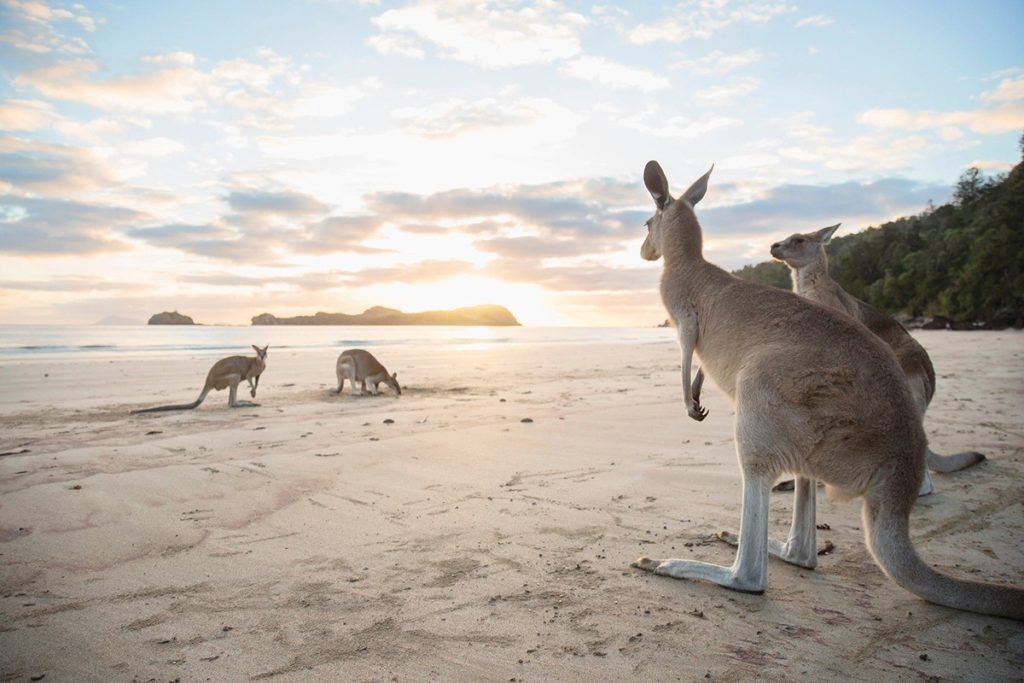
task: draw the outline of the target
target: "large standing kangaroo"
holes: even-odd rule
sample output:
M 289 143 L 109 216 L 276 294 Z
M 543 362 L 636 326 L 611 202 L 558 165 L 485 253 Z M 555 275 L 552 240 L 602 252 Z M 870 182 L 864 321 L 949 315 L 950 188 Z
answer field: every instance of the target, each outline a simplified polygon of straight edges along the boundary
M 191 409 L 197 408 L 204 400 L 211 390 L 222 390 L 229 387 L 229 407 L 254 407 L 259 404 L 248 401 L 237 401 L 237 386 L 244 380 L 249 383 L 251 397 L 255 398 L 260 376 L 265 369 L 268 346 L 262 348 L 251 346 L 256 352 L 256 357 L 232 356 L 217 361 L 208 372 L 204 386 L 196 400 L 191 403 L 160 406 L 151 408 L 131 411 L 132 414 Z
M 682 355 L 683 395 L 688 414 L 698 420 L 704 413 L 693 397 L 690 376 L 693 352 L 699 354 L 702 368 L 735 403 L 735 440 L 744 483 L 739 545 L 735 561 L 730 568 L 692 560 L 639 558 L 633 566 L 672 577 L 705 579 L 736 590 L 761 593 L 766 589 L 769 553 L 798 566 L 815 567 L 815 479 L 825 483 L 828 494 L 839 499 L 864 498 L 862 513 L 866 544 L 878 564 L 898 584 L 930 602 L 979 613 L 1024 619 L 1024 589 L 959 580 L 935 571 L 918 556 L 909 538 L 909 516 L 922 480 L 927 446 L 920 419 L 904 375 L 891 349 L 854 319 L 782 290 L 740 280 L 703 259 L 701 227 L 692 208 L 705 195 L 710 170 L 675 200 L 662 169 L 654 160 L 646 165 L 643 179 L 657 206 L 640 253 L 645 260 L 663 259 L 661 297 L 678 331 Z M 785 471 L 798 475 L 792 524 L 786 543 L 768 541 L 769 494 L 774 479 Z
M 786 263 L 791 270 L 794 292 L 813 301 L 845 312 L 857 319 L 892 348 L 908 381 L 913 399 L 923 419 L 935 392 L 935 373 L 930 358 L 924 348 L 895 319 L 851 295 L 829 276 L 826 247 L 839 224 L 810 233 L 792 235 L 784 240 L 771 245 L 770 252 L 773 257 Z M 971 451 L 945 456 L 934 453 L 929 447 L 926 458 L 927 467 L 937 472 L 946 473 L 965 469 L 985 460 L 985 455 Z M 926 469 L 920 495 L 933 493 L 934 487 Z

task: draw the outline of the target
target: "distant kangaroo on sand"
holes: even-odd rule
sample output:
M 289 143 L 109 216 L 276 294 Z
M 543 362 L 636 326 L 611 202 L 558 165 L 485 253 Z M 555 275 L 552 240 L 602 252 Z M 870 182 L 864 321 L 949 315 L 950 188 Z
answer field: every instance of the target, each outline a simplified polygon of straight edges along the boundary
M 857 319 L 892 348 L 909 383 L 912 396 L 922 418 L 935 393 L 935 373 L 930 358 L 924 348 L 895 319 L 851 295 L 829 276 L 825 246 L 838 228 L 838 224 L 810 233 L 793 235 L 771 246 L 770 252 L 773 257 L 784 262 L 790 267 L 794 292 L 813 301 L 845 312 Z M 926 458 L 927 467 L 937 472 L 946 473 L 965 469 L 985 460 L 985 456 L 977 452 L 966 452 L 945 456 L 934 453 L 929 447 Z M 928 495 L 935 489 L 926 469 L 920 495 Z
M 369 352 L 361 349 L 353 349 L 342 352 L 337 360 L 336 371 L 338 386 L 334 393 L 341 393 L 346 378 L 351 382 L 353 395 L 360 395 L 365 392 L 369 382 L 370 394 L 378 395 L 378 385 L 382 382 L 389 386 L 397 395 L 401 395 L 402 391 L 397 379 L 397 373 L 389 374 L 385 367 Z M 357 381 L 361 384 L 356 386 Z
M 230 387 L 229 400 L 229 407 L 253 407 L 259 405 L 252 402 L 236 400 L 238 384 L 246 379 L 250 386 L 251 397 L 255 398 L 260 376 L 265 369 L 268 345 L 262 348 L 251 346 L 256 352 L 256 357 L 232 356 L 217 361 L 208 372 L 204 386 L 199 396 L 194 402 L 187 404 L 168 405 L 139 410 L 131 411 L 132 414 L 177 410 L 193 409 L 199 406 L 211 390 L 219 391 Z
M 779 289 L 744 281 L 703 260 L 701 229 L 693 208 L 705 195 L 710 171 L 674 200 L 661 167 L 652 160 L 645 168 L 644 181 L 657 206 L 640 253 L 645 260 L 663 259 L 661 297 L 677 328 L 682 354 L 684 400 L 689 416 L 701 413 L 693 398 L 689 373 L 694 351 L 699 354 L 702 368 L 735 403 L 735 442 L 743 477 L 743 499 L 738 551 L 731 568 L 692 560 L 639 558 L 633 566 L 672 577 L 705 579 L 736 590 L 759 593 L 767 588 L 768 554 L 805 568 L 816 566 L 814 480 L 824 481 L 828 495 L 839 500 L 863 496 L 862 517 L 867 547 L 886 574 L 903 587 L 928 601 L 958 609 L 1024 620 L 1024 589 L 953 578 L 938 572 L 918 556 L 909 537 L 909 516 L 922 480 L 927 447 L 920 416 L 897 359 L 890 348 L 853 318 Z M 787 542 L 768 542 L 769 493 L 774 479 L 784 471 L 798 475 L 791 528 Z

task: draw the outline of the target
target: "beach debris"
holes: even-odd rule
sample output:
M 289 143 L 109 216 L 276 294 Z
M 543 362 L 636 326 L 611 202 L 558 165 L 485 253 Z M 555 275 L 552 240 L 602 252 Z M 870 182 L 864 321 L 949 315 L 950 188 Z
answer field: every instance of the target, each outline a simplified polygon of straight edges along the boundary
M 831 530 L 831 528 L 829 524 L 826 523 L 816 524 L 816 529 L 821 530 Z
M 521 423 L 532 423 L 535 421 L 531 418 L 527 417 L 520 420 Z
M 69 488 L 69 490 L 81 490 L 82 486 L 80 484 L 76 484 L 67 488 Z
M 826 541 L 822 547 L 818 549 L 817 554 L 818 556 L 822 556 L 831 554 L 835 549 L 835 545 L 830 541 Z
M 778 492 L 793 491 L 795 486 L 794 481 L 792 480 L 786 480 L 779 483 L 772 487 L 772 492 Z
M 337 452 L 332 452 L 334 453 L 314 453 L 315 458 L 316 457 L 332 457 L 337 456 L 341 453 Z
M 387 425 L 394 424 L 395 421 L 394 420 L 390 418 L 387 418 L 383 420 L 383 424 L 389 424 Z
M 21 448 L 23 449 L 10 451 L 0 453 L 0 456 L 16 455 L 30 452 L 30 449 L 26 448 Z
M 162 430 L 150 430 L 145 433 L 146 436 L 158 434 L 163 434 Z

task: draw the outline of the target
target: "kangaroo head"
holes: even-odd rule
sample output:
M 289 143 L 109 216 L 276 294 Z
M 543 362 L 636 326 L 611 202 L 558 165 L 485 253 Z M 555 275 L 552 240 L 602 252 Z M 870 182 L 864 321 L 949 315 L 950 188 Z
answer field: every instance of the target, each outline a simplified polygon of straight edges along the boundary
M 385 374 L 385 383 L 395 391 L 397 395 L 401 395 L 402 391 L 397 379 L 397 372 L 396 372 L 389 375 Z
M 666 176 L 657 161 L 651 160 L 646 166 L 644 172 L 644 182 L 655 203 L 655 214 L 646 221 L 647 235 L 641 248 L 641 256 L 646 260 L 654 261 L 662 256 L 666 239 L 679 239 L 689 237 L 687 244 L 687 251 L 697 250 L 695 255 L 700 255 L 700 229 L 692 208 L 702 199 L 706 192 L 709 178 L 714 166 L 696 181 L 678 199 L 671 197 Z M 683 235 L 684 231 L 695 231 L 695 234 Z
M 252 348 L 256 351 L 257 358 L 261 360 L 265 360 L 267 356 L 267 352 L 269 345 L 264 346 L 262 349 L 252 344 Z
M 833 234 L 841 224 L 837 224 L 814 232 L 794 234 L 784 240 L 771 245 L 770 252 L 773 257 L 784 262 L 792 268 L 797 269 L 805 267 L 820 259 L 825 260 L 824 246 L 829 243 Z

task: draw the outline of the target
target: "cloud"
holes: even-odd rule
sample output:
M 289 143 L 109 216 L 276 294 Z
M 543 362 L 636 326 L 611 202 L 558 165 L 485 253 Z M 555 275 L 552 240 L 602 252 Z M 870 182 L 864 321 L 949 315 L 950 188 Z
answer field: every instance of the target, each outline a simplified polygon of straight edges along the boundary
M 550 107 L 548 102 L 539 100 L 498 101 L 492 97 L 475 101 L 468 101 L 461 99 L 452 99 L 425 106 L 396 109 L 392 115 L 408 131 L 425 137 L 446 138 L 477 130 L 527 125 L 541 118 Z
M 980 134 L 995 134 L 1015 131 L 1024 127 L 1024 104 L 1013 102 L 990 108 L 971 111 L 938 112 L 934 111 L 912 111 L 904 109 L 872 109 L 864 112 L 858 116 L 858 121 L 878 128 L 912 130 L 949 130 L 963 127 Z
M 9 99 L 0 102 L 0 130 L 11 131 L 35 131 L 50 125 L 58 118 L 51 105 L 47 102 L 36 100 L 28 100 Z
M 712 86 L 696 92 L 693 97 L 696 102 L 709 106 L 720 106 L 733 103 L 738 99 L 755 91 L 759 85 L 757 80 L 751 77 L 747 77 L 729 84 Z
M 1006 78 L 1002 79 L 994 90 L 986 92 L 981 95 L 982 100 L 988 102 L 1007 102 L 1024 100 L 1024 75 L 1013 78 Z
M 300 216 L 324 213 L 329 207 L 310 195 L 290 190 L 265 190 L 239 189 L 230 191 L 226 197 L 227 202 L 231 209 L 241 213 L 269 216 Z
M 344 253 L 373 254 L 390 253 L 390 250 L 361 244 L 380 229 L 383 221 L 373 216 L 327 216 L 330 206 L 307 194 L 287 189 L 233 188 L 222 197 L 226 204 L 227 212 L 211 222 L 197 224 L 173 222 L 130 229 L 125 234 L 129 237 L 150 245 L 205 257 L 240 263 L 273 264 L 296 254 L 321 254 Z
M 184 152 L 187 148 L 178 141 L 165 137 L 157 137 L 140 140 L 129 141 L 121 144 L 119 149 L 124 153 L 131 155 L 151 157 L 162 157 Z
M 416 57 L 421 50 L 412 38 L 433 44 L 442 58 L 474 64 L 486 68 L 498 68 L 548 63 L 572 57 L 580 52 L 579 32 L 587 22 L 586 18 L 565 8 L 553 0 L 538 2 L 473 2 L 469 0 L 447 1 L 420 0 L 398 9 L 391 9 L 371 19 L 381 33 L 369 41 L 370 45 L 386 54 L 411 54 Z
M 835 23 L 835 19 L 826 15 L 813 15 L 800 19 L 795 25 L 796 28 L 812 27 L 825 27 Z
M 44 55 L 52 53 L 77 54 L 89 53 L 88 45 L 81 37 L 65 35 L 58 30 L 57 25 L 70 25 L 70 29 L 92 33 L 98 24 L 103 23 L 104 19 L 93 17 L 82 4 L 73 4 L 70 10 L 65 8 L 55 8 L 37 0 L 1 0 L 4 7 L 6 30 L 0 33 L 0 43 L 8 45 L 15 50 L 33 56 Z
M 560 68 L 560 72 L 571 77 L 616 89 L 630 89 L 650 92 L 670 87 L 669 80 L 646 70 L 627 66 L 598 56 L 581 56 L 567 62 Z
M 142 73 L 104 78 L 94 77 L 100 68 L 96 61 L 84 58 L 61 62 L 48 66 L 23 72 L 14 78 L 14 84 L 21 88 L 31 88 L 48 98 L 85 104 L 102 110 L 121 109 L 156 114 L 192 112 L 205 106 L 206 78 L 192 66 L 192 62 L 179 53 L 176 58 L 157 62 L 158 68 Z
M 372 81 L 347 86 L 309 81 L 301 67 L 295 67 L 290 60 L 266 49 L 256 51 L 255 59 L 233 59 L 220 61 L 205 69 L 191 53 L 178 51 L 142 57 L 140 69 L 134 73 L 111 75 L 103 73 L 99 62 L 89 58 L 66 59 L 21 72 L 13 79 L 16 87 L 33 90 L 46 98 L 82 104 L 102 110 L 148 115 L 184 114 L 213 110 L 217 104 L 244 113 L 235 125 L 272 130 L 288 129 L 300 120 L 338 116 L 351 111 L 367 90 L 375 87 Z M 216 112 L 210 123 L 223 126 L 223 112 Z
M 885 129 L 918 130 L 935 130 L 945 139 L 957 139 L 963 136 L 963 127 L 977 134 L 996 134 L 1017 131 L 1024 127 L 1024 76 L 1002 78 L 995 89 L 982 93 L 980 98 L 983 102 L 993 105 L 970 111 L 939 112 L 935 111 L 913 111 L 905 109 L 870 109 L 859 115 L 858 122 Z
M 484 271 L 488 275 L 506 281 L 538 285 L 546 289 L 559 292 L 576 291 L 616 291 L 655 290 L 660 276 L 660 269 L 640 266 L 635 268 L 619 268 L 596 264 L 588 264 L 569 266 L 542 266 L 533 261 L 515 260 L 501 260 L 488 264 Z M 637 235 L 636 258 L 640 261 L 639 246 L 643 239 Z
M 425 58 L 425 52 L 412 37 L 398 34 L 378 34 L 367 39 L 366 43 L 382 55 L 390 56 L 394 55 L 417 59 Z
M 663 117 L 659 111 L 649 110 L 627 117 L 621 121 L 622 125 L 657 137 L 688 140 L 696 138 L 716 130 L 733 127 L 743 124 L 742 120 L 736 117 L 716 115 L 709 116 L 699 119 L 694 119 L 680 115 Z
M 16 190 L 63 196 L 102 188 L 115 184 L 117 180 L 105 161 L 90 150 L 59 144 L 9 137 L 0 137 L 0 188 L 5 184 Z
M 689 73 L 697 75 L 723 75 L 733 70 L 754 64 L 762 60 L 762 54 L 759 50 L 752 48 L 736 53 L 723 53 L 719 49 L 695 59 L 683 59 L 672 64 L 671 69 L 682 69 Z
M 361 270 L 353 276 L 361 283 L 370 284 L 393 283 L 398 282 L 414 284 L 444 281 L 452 277 L 474 271 L 475 266 L 468 262 L 457 260 L 426 260 L 417 262 L 384 268 L 374 267 Z
M 786 138 L 775 144 L 772 150 L 779 158 L 790 162 L 817 163 L 828 169 L 850 172 L 871 172 L 904 170 L 915 160 L 921 157 L 935 146 L 933 142 L 920 135 L 895 134 L 882 131 L 873 131 L 851 138 L 842 138 L 835 136 L 829 127 L 817 123 L 813 112 L 799 112 L 772 123 L 782 127 Z
M 726 0 L 710 0 L 698 3 L 683 2 L 656 22 L 641 24 L 628 31 L 627 36 L 632 43 L 643 45 L 661 41 L 676 43 L 695 38 L 707 39 L 719 31 L 733 24 L 750 23 L 766 23 L 776 16 L 792 11 L 793 7 L 781 2 L 751 3 L 730 7 Z
M 924 183 L 900 178 L 886 178 L 866 183 L 852 181 L 829 185 L 784 184 L 765 191 L 755 200 L 699 210 L 698 214 L 708 236 L 790 233 L 841 221 L 846 225 L 854 224 L 862 226 L 880 223 L 895 217 L 922 212 L 929 200 L 942 201 L 952 192 L 948 186 Z
M 110 281 L 99 279 L 93 276 L 78 276 L 71 275 L 43 280 L 27 280 L 23 281 L 5 280 L 0 280 L 0 290 L 79 293 L 93 291 L 136 291 L 147 286 L 143 283 L 126 281 Z
M 473 247 L 480 251 L 493 254 L 501 258 L 540 260 L 548 258 L 574 257 L 595 252 L 594 246 L 576 239 L 554 239 L 550 237 L 530 236 L 519 237 L 499 237 L 473 241 Z M 598 250 L 610 250 L 608 243 L 604 243 Z
M 117 229 L 153 219 L 150 215 L 137 211 L 114 206 L 106 206 L 59 199 L 33 198 L 6 195 L 0 197 L 0 251 L 28 255 L 75 255 L 80 256 L 120 251 L 129 247 L 115 235 Z

